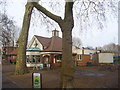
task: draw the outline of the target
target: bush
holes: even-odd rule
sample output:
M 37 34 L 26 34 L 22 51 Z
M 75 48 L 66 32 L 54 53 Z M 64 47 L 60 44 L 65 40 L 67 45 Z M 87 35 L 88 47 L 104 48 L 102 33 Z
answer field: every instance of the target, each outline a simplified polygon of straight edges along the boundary
M 86 65 L 87 66 L 93 66 L 91 62 L 87 62 Z

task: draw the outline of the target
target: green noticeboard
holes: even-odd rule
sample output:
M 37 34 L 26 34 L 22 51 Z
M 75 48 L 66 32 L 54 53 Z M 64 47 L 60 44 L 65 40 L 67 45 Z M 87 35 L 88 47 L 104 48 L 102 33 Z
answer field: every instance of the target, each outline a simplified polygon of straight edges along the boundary
M 42 88 L 42 77 L 40 73 L 33 73 L 32 76 L 32 82 L 33 88 Z

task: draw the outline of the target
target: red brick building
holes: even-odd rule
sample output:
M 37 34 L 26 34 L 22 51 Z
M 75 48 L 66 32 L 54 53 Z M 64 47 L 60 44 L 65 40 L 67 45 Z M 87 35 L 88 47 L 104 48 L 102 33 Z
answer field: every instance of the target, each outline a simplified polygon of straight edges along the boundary
M 52 66 L 61 66 L 62 54 L 62 38 L 59 37 L 59 31 L 55 30 L 53 30 L 52 33 L 52 37 L 48 38 L 50 37 L 45 37 L 34 35 L 32 39 L 28 45 L 28 47 L 26 51 L 26 62 L 28 67 L 32 67 L 36 61 L 38 66 L 40 66 L 41 63 L 45 65 L 50 64 Z M 97 52 L 95 51 L 97 50 L 84 49 L 76 48 L 74 45 L 72 48 L 73 53 L 73 57 L 75 62 L 77 66 L 86 65 L 87 62 L 93 62 L 93 58 L 92 58 L 93 53 Z M 16 59 L 17 53 L 17 49 L 14 49 L 11 53 L 11 60 L 15 61 Z
M 96 52 L 96 50 L 90 49 L 80 48 L 76 48 L 78 47 L 73 46 L 72 50 L 74 51 L 72 52 L 76 54 L 76 56 L 74 56 L 74 60 L 76 61 L 77 66 L 84 66 L 88 64 L 86 63 L 90 63 L 93 64 L 94 62 L 94 55 Z
M 16 50 L 17 47 L 10 46 L 8 47 L 7 45 L 6 47 L 2 47 L 2 60 L 4 60 L 9 63 L 9 62 L 13 60 L 12 56 L 14 56 L 10 53 L 13 52 L 15 50 Z

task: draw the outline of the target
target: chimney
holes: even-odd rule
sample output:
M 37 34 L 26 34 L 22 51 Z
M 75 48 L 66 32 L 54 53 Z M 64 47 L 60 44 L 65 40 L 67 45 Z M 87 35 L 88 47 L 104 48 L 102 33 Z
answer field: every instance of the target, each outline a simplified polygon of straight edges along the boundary
M 52 37 L 55 36 L 59 37 L 59 31 L 55 29 L 55 30 L 52 31 Z
M 84 47 L 82 47 L 82 53 L 84 56 Z

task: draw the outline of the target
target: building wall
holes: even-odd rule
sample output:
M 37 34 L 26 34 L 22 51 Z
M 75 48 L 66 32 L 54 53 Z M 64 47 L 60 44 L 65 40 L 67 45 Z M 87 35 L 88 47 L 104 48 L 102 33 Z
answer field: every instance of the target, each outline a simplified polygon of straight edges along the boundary
M 56 67 L 60 67 L 61 66 L 61 62 L 57 62 L 53 65 Z
M 38 48 L 42 50 L 43 50 L 43 48 L 42 44 L 38 41 L 36 37 L 33 37 L 32 40 L 31 39 L 29 46 L 28 44 L 28 48 L 34 48 L 36 43 L 38 44 L 37 47 Z
M 84 49 L 84 54 L 86 54 L 95 53 L 96 51 L 97 50 L 92 50 Z
M 6 62 L 9 63 L 11 61 L 9 60 L 15 61 L 17 59 L 15 57 L 11 56 L 11 54 L 10 53 L 18 47 L 2 47 L 2 50 L 6 52 L 4 57 L 3 53 L 4 54 L 3 52 L 2 55 L 2 61 L 4 58 Z
M 82 54 L 89 55 L 90 53 L 94 53 L 98 50 L 94 50 L 86 49 L 77 48 L 74 46 L 72 46 L 72 51 L 73 53 Z
M 82 55 L 82 60 L 77 60 L 77 65 L 80 66 L 86 66 L 87 64 L 85 63 L 89 62 L 93 63 L 93 58 L 91 61 L 90 56 L 91 55 Z
M 4 51 L 6 51 L 6 55 L 9 55 L 12 51 L 16 49 L 18 47 L 2 47 L 2 51 L 6 50 Z
M 77 64 L 77 66 L 85 66 L 87 62 L 91 62 L 93 65 L 94 57 L 93 59 L 94 55 L 92 55 L 92 59 L 89 58 L 91 57 L 90 54 L 94 54 L 96 51 L 96 50 L 82 49 L 76 48 L 74 45 L 72 48 L 73 51 L 72 52 L 77 54 L 76 57 L 73 58 L 76 60 Z M 82 56 L 82 60 L 78 60 L 77 55 L 81 55 Z
M 74 46 L 72 46 L 72 53 L 82 54 L 82 49 L 77 48 Z

